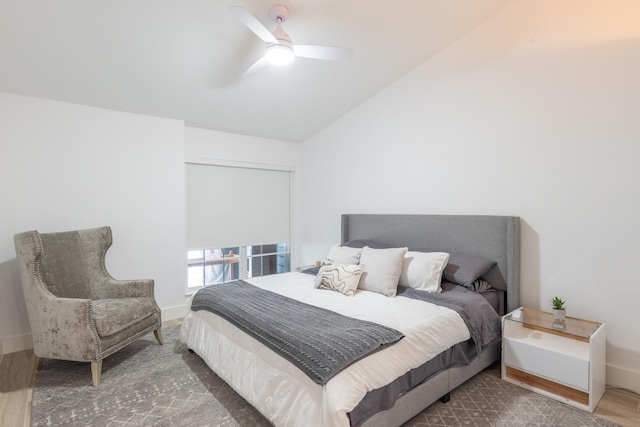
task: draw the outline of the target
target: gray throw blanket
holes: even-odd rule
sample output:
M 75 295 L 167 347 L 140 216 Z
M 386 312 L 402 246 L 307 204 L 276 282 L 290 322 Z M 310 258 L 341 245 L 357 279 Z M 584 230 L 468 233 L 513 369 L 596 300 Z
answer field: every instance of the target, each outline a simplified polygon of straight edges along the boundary
M 207 310 L 220 316 L 265 345 L 292 363 L 318 384 L 323 385 L 343 369 L 362 358 L 400 340 L 404 335 L 398 331 L 381 325 L 344 316 L 335 312 L 306 304 L 254 286 L 242 281 L 236 281 L 206 287 L 198 291 L 193 298 L 191 310 Z

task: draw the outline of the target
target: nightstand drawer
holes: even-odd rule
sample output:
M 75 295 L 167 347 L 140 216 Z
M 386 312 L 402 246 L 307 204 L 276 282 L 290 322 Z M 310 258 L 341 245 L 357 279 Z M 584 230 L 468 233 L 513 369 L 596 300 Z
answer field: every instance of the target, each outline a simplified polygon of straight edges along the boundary
M 577 341 L 564 339 L 555 335 L 525 328 L 522 328 L 512 336 L 504 340 L 504 363 L 508 365 L 544 378 L 552 379 L 556 382 L 585 391 L 589 391 L 589 344 Z

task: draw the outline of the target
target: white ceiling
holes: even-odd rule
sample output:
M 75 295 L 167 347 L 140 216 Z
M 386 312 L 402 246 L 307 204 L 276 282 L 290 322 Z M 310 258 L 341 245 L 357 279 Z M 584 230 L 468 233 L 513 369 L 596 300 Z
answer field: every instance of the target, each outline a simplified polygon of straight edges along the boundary
M 185 120 L 189 125 L 289 141 L 303 141 L 493 15 L 512 0 L 420 0 L 390 1 L 352 0 L 288 0 L 289 18 L 283 26 L 296 43 L 353 48 L 353 57 L 345 63 L 298 58 L 287 68 L 271 67 L 249 77 L 240 76 L 261 55 L 265 44 L 241 23 L 227 6 L 241 5 L 270 28 L 276 27 L 266 14 L 275 0 L 0 0 L 0 91 L 29 95 L 124 111 Z

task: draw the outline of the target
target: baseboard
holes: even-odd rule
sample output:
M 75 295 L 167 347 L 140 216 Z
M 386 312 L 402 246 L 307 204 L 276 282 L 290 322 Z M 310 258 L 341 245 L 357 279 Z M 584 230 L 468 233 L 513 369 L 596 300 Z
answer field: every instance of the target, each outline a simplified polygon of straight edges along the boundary
M 640 395 L 640 372 L 634 371 L 629 369 L 611 365 L 606 365 L 606 382 L 607 386 L 630 390 Z
M 188 306 L 186 303 L 177 306 L 166 308 L 161 309 L 162 322 L 166 321 L 184 318 L 188 310 Z
M 21 335 L 9 337 L 5 337 L 0 339 L 0 354 L 8 354 L 33 348 L 33 343 L 31 334 L 25 334 Z

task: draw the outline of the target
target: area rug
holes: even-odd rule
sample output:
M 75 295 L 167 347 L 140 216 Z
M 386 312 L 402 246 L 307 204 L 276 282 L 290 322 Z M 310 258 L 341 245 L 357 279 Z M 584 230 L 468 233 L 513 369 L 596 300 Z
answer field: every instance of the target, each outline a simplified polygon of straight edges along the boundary
M 90 364 L 51 360 L 45 360 L 42 370 L 38 371 L 34 383 L 32 414 L 32 426 L 173 426 L 265 427 L 272 425 L 207 367 L 197 355 L 189 352 L 179 339 L 179 326 L 162 329 L 166 345 L 160 346 L 151 334 L 104 360 L 100 387 L 92 388 Z M 405 427 L 434 426 L 610 426 L 616 425 L 582 411 L 501 381 L 495 367 L 483 372 L 451 393 L 451 400 L 445 404 L 437 402 L 405 424 Z

